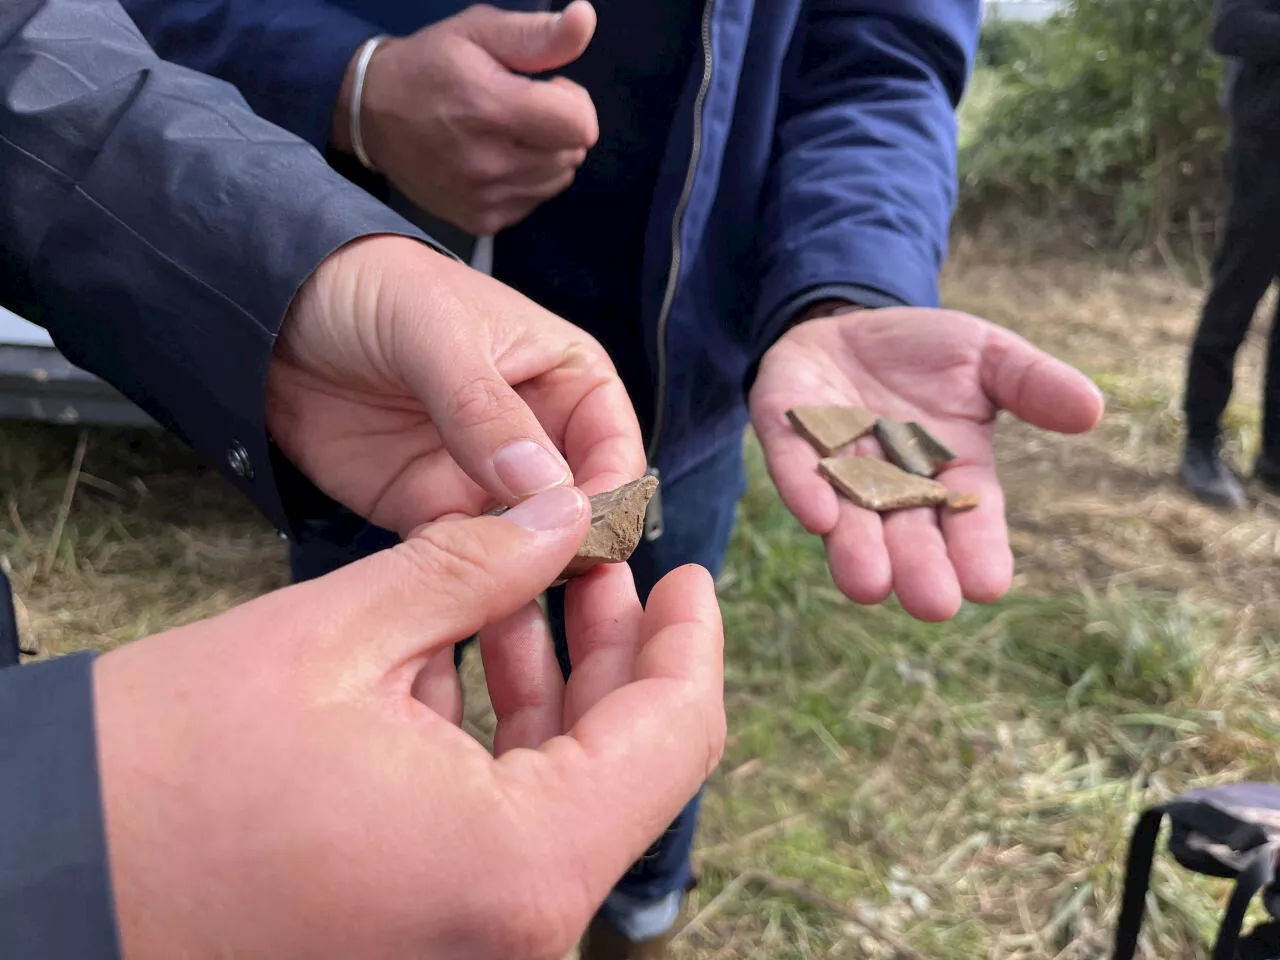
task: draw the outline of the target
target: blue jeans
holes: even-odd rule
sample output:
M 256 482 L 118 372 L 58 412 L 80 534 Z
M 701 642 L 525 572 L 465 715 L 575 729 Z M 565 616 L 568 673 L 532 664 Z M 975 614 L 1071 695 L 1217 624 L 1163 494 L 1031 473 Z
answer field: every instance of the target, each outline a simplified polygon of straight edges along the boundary
M 686 474 L 662 487 L 665 533 L 657 541 L 643 541 L 629 561 L 641 600 L 646 600 L 652 587 L 671 570 L 689 563 L 704 565 L 714 576 L 720 573 L 734 524 L 737 504 L 747 487 L 740 440 L 725 446 Z M 667 830 L 621 880 L 616 890 L 641 900 L 654 900 L 688 887 L 692 879 L 691 857 L 700 796 L 693 798 Z M 290 564 L 295 582 L 315 578 L 398 542 L 398 538 L 388 531 L 371 527 L 342 543 L 323 541 L 310 543 L 304 548 L 290 544 Z M 564 634 L 562 588 L 548 592 L 548 611 L 558 659 L 567 676 L 570 668 Z M 459 662 L 464 644 L 457 645 L 454 659 Z

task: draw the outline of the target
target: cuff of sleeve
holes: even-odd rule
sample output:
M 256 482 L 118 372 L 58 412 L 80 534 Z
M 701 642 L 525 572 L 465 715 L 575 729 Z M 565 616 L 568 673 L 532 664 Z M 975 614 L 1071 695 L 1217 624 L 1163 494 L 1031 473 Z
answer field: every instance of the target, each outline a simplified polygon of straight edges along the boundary
M 318 510 L 318 497 L 302 494 L 303 483 L 278 483 L 265 422 L 265 383 L 276 335 L 298 290 L 328 255 L 354 239 L 379 233 L 431 240 L 393 211 L 343 180 L 308 146 L 251 117 L 234 116 L 242 137 L 229 137 L 222 103 L 202 113 L 189 108 L 213 81 L 186 72 L 174 76 L 170 90 L 144 88 L 92 168 L 66 198 L 58 220 L 45 236 L 32 274 L 41 278 L 41 294 L 52 339 L 71 362 L 104 378 L 210 461 L 280 529 L 292 530 L 296 502 Z M 119 189 L 119 184 L 149 179 L 164 186 L 161 192 Z M 221 135 L 219 150 L 207 148 L 207 137 Z
M 939 300 L 936 262 L 924 254 L 913 240 L 896 231 L 866 227 L 838 229 L 834 227 L 793 245 L 783 239 L 773 245 L 777 256 L 765 272 L 757 304 L 758 351 L 760 355 L 782 335 L 804 306 L 825 298 L 852 298 L 867 307 L 896 306 L 936 306 Z
M 778 330 L 778 337 L 786 333 L 806 310 L 815 304 L 828 300 L 844 300 L 867 309 L 907 305 L 902 300 L 871 287 L 857 284 L 826 284 L 801 291 L 785 301 L 776 309 L 775 316 L 769 320 L 770 327 Z
M 7 960 L 72 957 L 88 960 L 114 960 L 120 955 L 103 818 L 94 715 L 92 653 L 82 653 L 0 671 L 0 829 L 5 837 L 0 845 L 0 926 Z
M 820 302 L 830 300 L 843 300 L 867 309 L 908 305 L 898 298 L 869 286 L 849 283 L 829 283 L 806 288 L 784 300 L 765 321 L 767 330 L 772 331 L 759 356 L 755 358 L 748 369 L 743 382 L 744 395 L 749 394 L 758 374 L 760 361 L 764 351 L 789 331 L 808 308 Z
M 376 25 L 350 13 L 331 3 L 285 4 L 280 12 L 264 26 L 254 62 L 262 66 L 245 78 L 244 98 L 265 118 L 297 134 L 322 151 L 329 143 L 334 108 L 351 58 L 364 41 L 382 32 Z

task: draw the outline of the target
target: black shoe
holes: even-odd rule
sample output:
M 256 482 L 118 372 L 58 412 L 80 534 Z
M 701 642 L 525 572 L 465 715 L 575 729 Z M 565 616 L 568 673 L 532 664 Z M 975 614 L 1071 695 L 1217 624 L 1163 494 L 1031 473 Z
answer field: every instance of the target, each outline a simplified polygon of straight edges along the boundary
M 1211 505 L 1228 509 L 1238 509 L 1244 507 L 1247 501 L 1244 491 L 1239 481 L 1220 459 L 1215 449 L 1197 445 L 1187 445 L 1180 467 L 1180 478 L 1183 484 L 1196 499 Z
M 1280 462 L 1275 457 L 1260 455 L 1255 462 L 1253 477 L 1265 490 L 1273 495 L 1280 496 Z

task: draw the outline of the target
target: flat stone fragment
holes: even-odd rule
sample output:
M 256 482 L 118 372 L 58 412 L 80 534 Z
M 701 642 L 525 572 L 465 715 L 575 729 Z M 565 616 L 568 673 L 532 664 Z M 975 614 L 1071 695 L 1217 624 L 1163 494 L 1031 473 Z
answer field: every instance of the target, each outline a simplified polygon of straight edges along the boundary
M 868 411 L 860 407 L 831 405 L 827 406 L 801 406 L 787 411 L 787 416 L 795 430 L 824 457 L 829 457 L 872 431 L 876 418 Z
M 911 474 L 885 461 L 868 457 L 824 459 L 819 462 L 819 469 L 837 490 L 859 506 L 879 512 L 885 512 L 921 506 L 937 506 L 946 502 L 948 493 L 946 488 L 938 482 Z
M 948 447 L 920 423 L 911 421 L 907 425 L 916 437 L 923 452 L 941 466 L 956 459 L 956 453 Z
M 601 564 L 627 561 L 638 545 L 643 533 L 645 515 L 648 504 L 658 487 L 658 478 L 646 476 L 608 492 L 591 496 L 592 518 L 588 535 L 572 561 L 561 575 L 560 581 L 576 577 Z
M 553 585 L 557 586 L 601 564 L 627 561 L 638 545 L 643 533 L 646 509 L 659 484 L 657 477 L 645 476 L 615 489 L 589 497 L 592 513 L 591 525 L 586 538 L 573 559 Z M 500 507 L 485 512 L 484 516 L 500 516 L 510 508 Z
M 971 493 L 951 492 L 948 496 L 946 502 L 947 509 L 953 512 L 963 512 L 977 508 L 980 504 L 980 497 L 976 494 Z
M 921 424 L 914 422 L 902 423 L 881 417 L 875 424 L 875 433 L 888 460 L 902 469 L 919 476 L 930 478 L 935 477 L 945 464 L 955 459 L 955 454 L 931 434 Z

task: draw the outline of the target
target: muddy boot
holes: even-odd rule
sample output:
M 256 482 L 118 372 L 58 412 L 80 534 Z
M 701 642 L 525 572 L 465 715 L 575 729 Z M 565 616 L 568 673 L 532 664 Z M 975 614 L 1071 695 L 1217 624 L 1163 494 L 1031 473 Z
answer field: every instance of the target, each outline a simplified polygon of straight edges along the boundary
M 1189 443 L 1185 449 L 1180 468 L 1180 479 L 1189 492 L 1197 499 L 1210 505 L 1226 509 L 1239 509 L 1247 504 L 1244 491 L 1239 481 L 1228 467 L 1222 461 L 1214 444 Z
M 633 941 L 608 918 L 607 910 L 603 910 L 594 917 L 580 944 L 579 951 L 579 960 L 661 960 L 668 956 L 668 947 L 673 939 L 683 928 L 686 922 L 686 896 L 681 896 L 674 918 L 662 933 Z

